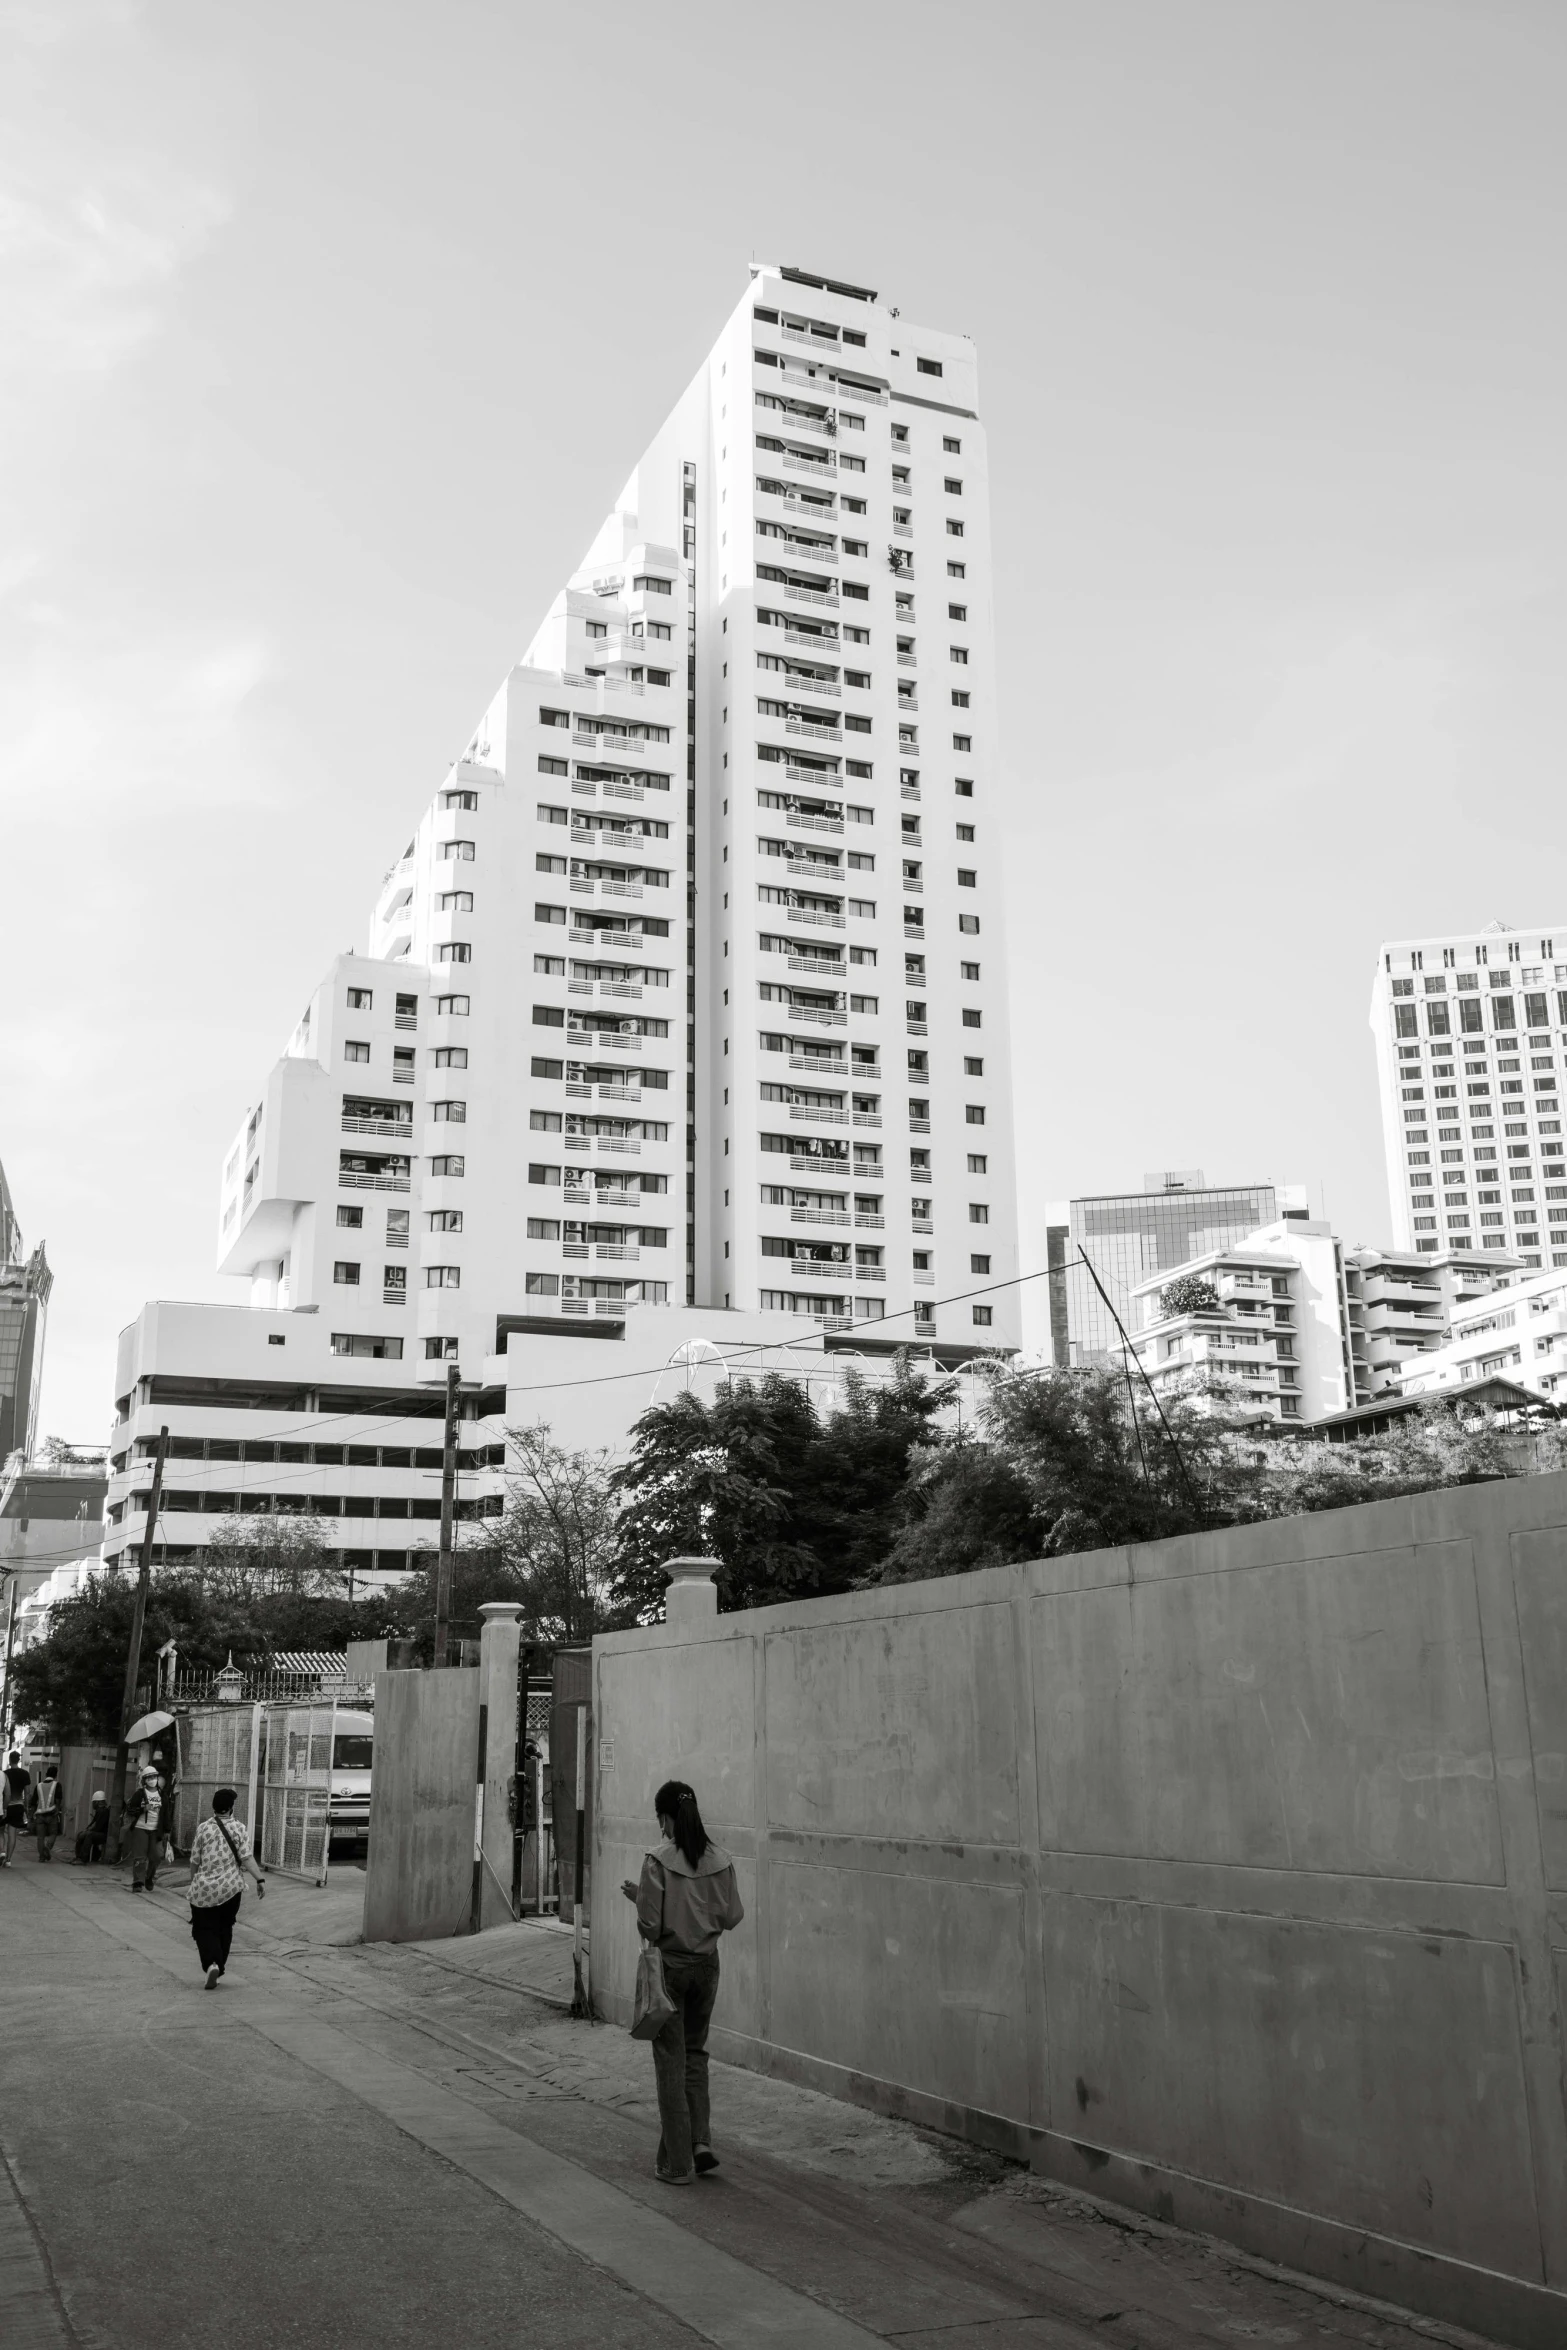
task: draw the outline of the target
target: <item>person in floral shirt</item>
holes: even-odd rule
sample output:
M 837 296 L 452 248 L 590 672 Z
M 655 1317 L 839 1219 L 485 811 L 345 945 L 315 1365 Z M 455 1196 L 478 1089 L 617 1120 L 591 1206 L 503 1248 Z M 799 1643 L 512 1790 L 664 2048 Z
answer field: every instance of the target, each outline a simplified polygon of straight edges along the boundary
M 191 1906 L 191 1930 L 210 1991 L 224 1974 L 243 1889 L 243 1871 L 248 1868 L 256 1880 L 258 1897 L 265 1897 L 264 1875 L 252 1852 L 248 1828 L 232 1814 L 238 1791 L 222 1787 L 214 1792 L 212 1815 L 200 1823 L 192 1844 L 188 1896 Z

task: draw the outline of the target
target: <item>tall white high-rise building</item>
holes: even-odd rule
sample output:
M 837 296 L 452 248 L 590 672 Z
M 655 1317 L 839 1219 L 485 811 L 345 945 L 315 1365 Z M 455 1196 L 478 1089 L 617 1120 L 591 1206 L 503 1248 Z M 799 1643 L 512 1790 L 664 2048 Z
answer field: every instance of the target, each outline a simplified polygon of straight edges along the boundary
M 911 325 L 869 291 L 791 268 L 754 267 L 748 291 L 386 876 L 371 917 L 368 954 L 334 962 L 227 1155 L 220 1212 L 219 1267 L 247 1277 L 271 1346 L 294 1348 L 278 1393 L 351 1401 L 384 1383 L 390 1412 L 457 1358 L 487 1421 L 507 1380 L 538 1395 L 561 1336 L 623 1338 L 630 1314 L 694 1307 L 748 1340 L 815 1327 L 863 1350 L 911 1344 L 950 1362 L 1019 1343 L 1011 1085 L 1001 914 L 997 732 L 985 443 L 969 340 Z M 180 1328 L 180 1380 L 194 1376 L 198 1332 L 166 1309 L 127 1335 L 114 1451 L 129 1478 L 155 1424 L 157 1330 Z M 220 1352 L 245 1346 L 229 1317 Z
M 1525 1269 L 1567 1265 L 1567 1155 L 1564 1151 L 1560 1077 L 1567 1034 L 1567 958 L 1567 924 L 1516 929 L 1495 921 L 1481 931 L 1385 943 L 1379 957 L 1370 1012 L 1378 1058 L 1388 1175 L 1396 1246 L 1428 1254 L 1474 1246 L 1517 1254 Z

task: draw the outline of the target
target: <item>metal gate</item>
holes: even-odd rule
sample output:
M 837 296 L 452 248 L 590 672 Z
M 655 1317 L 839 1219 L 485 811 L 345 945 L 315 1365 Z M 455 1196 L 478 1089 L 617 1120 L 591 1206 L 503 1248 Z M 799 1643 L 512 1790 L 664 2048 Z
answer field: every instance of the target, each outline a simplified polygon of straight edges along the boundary
M 181 1852 L 190 1850 L 198 1824 L 210 1813 L 213 1792 L 224 1786 L 236 1789 L 234 1816 L 254 1832 L 260 1719 L 263 1710 L 259 1705 L 230 1703 L 195 1708 L 179 1717 L 179 1769 L 172 1840 Z
M 260 1831 L 255 1840 L 262 1866 L 327 1882 L 330 1779 L 337 1710 L 336 1698 L 316 1704 L 268 1704 L 257 1708 L 261 1721 L 258 1760 L 257 1793 Z

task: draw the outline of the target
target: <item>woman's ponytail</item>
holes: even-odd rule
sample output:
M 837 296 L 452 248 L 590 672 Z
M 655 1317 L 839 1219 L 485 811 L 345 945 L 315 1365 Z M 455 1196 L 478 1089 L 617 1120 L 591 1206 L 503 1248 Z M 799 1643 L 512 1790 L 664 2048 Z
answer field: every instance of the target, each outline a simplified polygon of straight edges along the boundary
M 660 1788 L 655 1797 L 655 1811 L 660 1819 L 670 1819 L 673 1824 L 673 1840 L 689 1866 L 697 1867 L 710 1844 L 701 1816 L 694 1791 L 684 1782 L 669 1781 Z

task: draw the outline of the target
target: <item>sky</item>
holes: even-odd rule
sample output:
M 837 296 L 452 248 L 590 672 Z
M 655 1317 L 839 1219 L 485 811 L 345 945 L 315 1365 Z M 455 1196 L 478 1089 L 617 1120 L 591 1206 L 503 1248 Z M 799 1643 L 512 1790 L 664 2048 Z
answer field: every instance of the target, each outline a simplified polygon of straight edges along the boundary
M 756 5 L 319 0 L 217 9 L 200 0 L 0 0 L 0 1150 L 25 1233 L 55 1268 L 41 1429 L 101 1442 L 111 1421 L 115 1335 L 149 1297 L 243 1299 L 213 1272 L 221 1155 L 331 955 L 363 940 L 378 880 L 762 257 L 874 284 L 911 319 L 975 336 L 990 445 L 1024 1267 L 1040 1265 L 1047 1203 L 1188 1165 L 1222 1181 L 1298 1180 L 1348 1241 L 1391 1239 L 1366 1001 L 1379 940 L 1491 921 L 1567 927 L 1561 776 L 1567 713 L 1564 218 L 1567 10 L 1506 0 L 1237 0 L 859 0 L 809 15 Z

